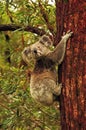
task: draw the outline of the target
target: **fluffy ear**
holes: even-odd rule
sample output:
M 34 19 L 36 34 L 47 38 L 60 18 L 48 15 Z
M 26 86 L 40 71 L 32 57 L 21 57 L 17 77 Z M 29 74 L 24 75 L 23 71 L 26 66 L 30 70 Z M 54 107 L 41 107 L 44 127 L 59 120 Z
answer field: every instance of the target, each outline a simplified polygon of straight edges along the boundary
M 53 42 L 49 36 L 45 35 L 44 35 L 40 38 L 39 42 L 44 45 L 48 47 L 48 46 L 52 46 L 53 44 Z

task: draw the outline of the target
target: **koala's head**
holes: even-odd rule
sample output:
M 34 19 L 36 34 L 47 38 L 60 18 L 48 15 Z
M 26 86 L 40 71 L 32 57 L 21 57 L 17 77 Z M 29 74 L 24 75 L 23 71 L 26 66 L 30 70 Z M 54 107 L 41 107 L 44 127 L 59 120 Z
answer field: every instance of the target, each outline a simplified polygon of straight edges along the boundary
M 25 47 L 22 53 L 22 57 L 24 61 L 28 64 L 30 61 L 38 58 L 42 56 L 46 56 L 50 51 L 51 53 L 50 48 L 51 45 L 52 47 L 52 40 L 48 37 L 50 36 L 43 35 L 39 40 L 39 41 L 34 44 L 30 45 L 27 47 Z

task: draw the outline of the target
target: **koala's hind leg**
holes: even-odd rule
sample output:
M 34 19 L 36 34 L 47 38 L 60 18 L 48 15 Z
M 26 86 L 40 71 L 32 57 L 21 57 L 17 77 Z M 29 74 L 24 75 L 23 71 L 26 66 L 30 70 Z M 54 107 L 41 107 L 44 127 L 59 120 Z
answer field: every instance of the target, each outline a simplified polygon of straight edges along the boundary
M 40 102 L 41 103 L 45 105 L 52 105 L 53 103 L 53 94 L 52 93 L 48 91 L 49 92 L 45 92 L 45 94 L 41 96 L 39 100 Z

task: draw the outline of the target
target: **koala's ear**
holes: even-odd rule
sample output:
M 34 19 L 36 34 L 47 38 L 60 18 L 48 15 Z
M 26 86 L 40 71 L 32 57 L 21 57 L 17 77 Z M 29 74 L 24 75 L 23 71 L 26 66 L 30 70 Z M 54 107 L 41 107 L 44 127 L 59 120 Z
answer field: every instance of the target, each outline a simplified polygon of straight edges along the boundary
M 39 42 L 44 45 L 48 47 L 48 46 L 52 46 L 53 44 L 53 42 L 49 36 L 45 35 L 44 35 L 40 38 Z

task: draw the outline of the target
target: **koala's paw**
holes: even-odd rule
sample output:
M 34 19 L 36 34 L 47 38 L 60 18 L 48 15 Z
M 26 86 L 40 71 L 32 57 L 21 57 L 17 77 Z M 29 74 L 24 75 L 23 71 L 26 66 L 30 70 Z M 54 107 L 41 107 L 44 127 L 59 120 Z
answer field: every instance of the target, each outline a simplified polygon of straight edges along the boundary
M 62 84 L 61 82 L 60 85 L 59 83 L 57 87 L 58 89 L 58 94 L 56 95 L 60 95 L 61 94 Z
M 68 33 L 63 33 L 62 39 L 67 40 L 72 36 L 73 32 L 69 30 L 69 31 L 66 32 Z

